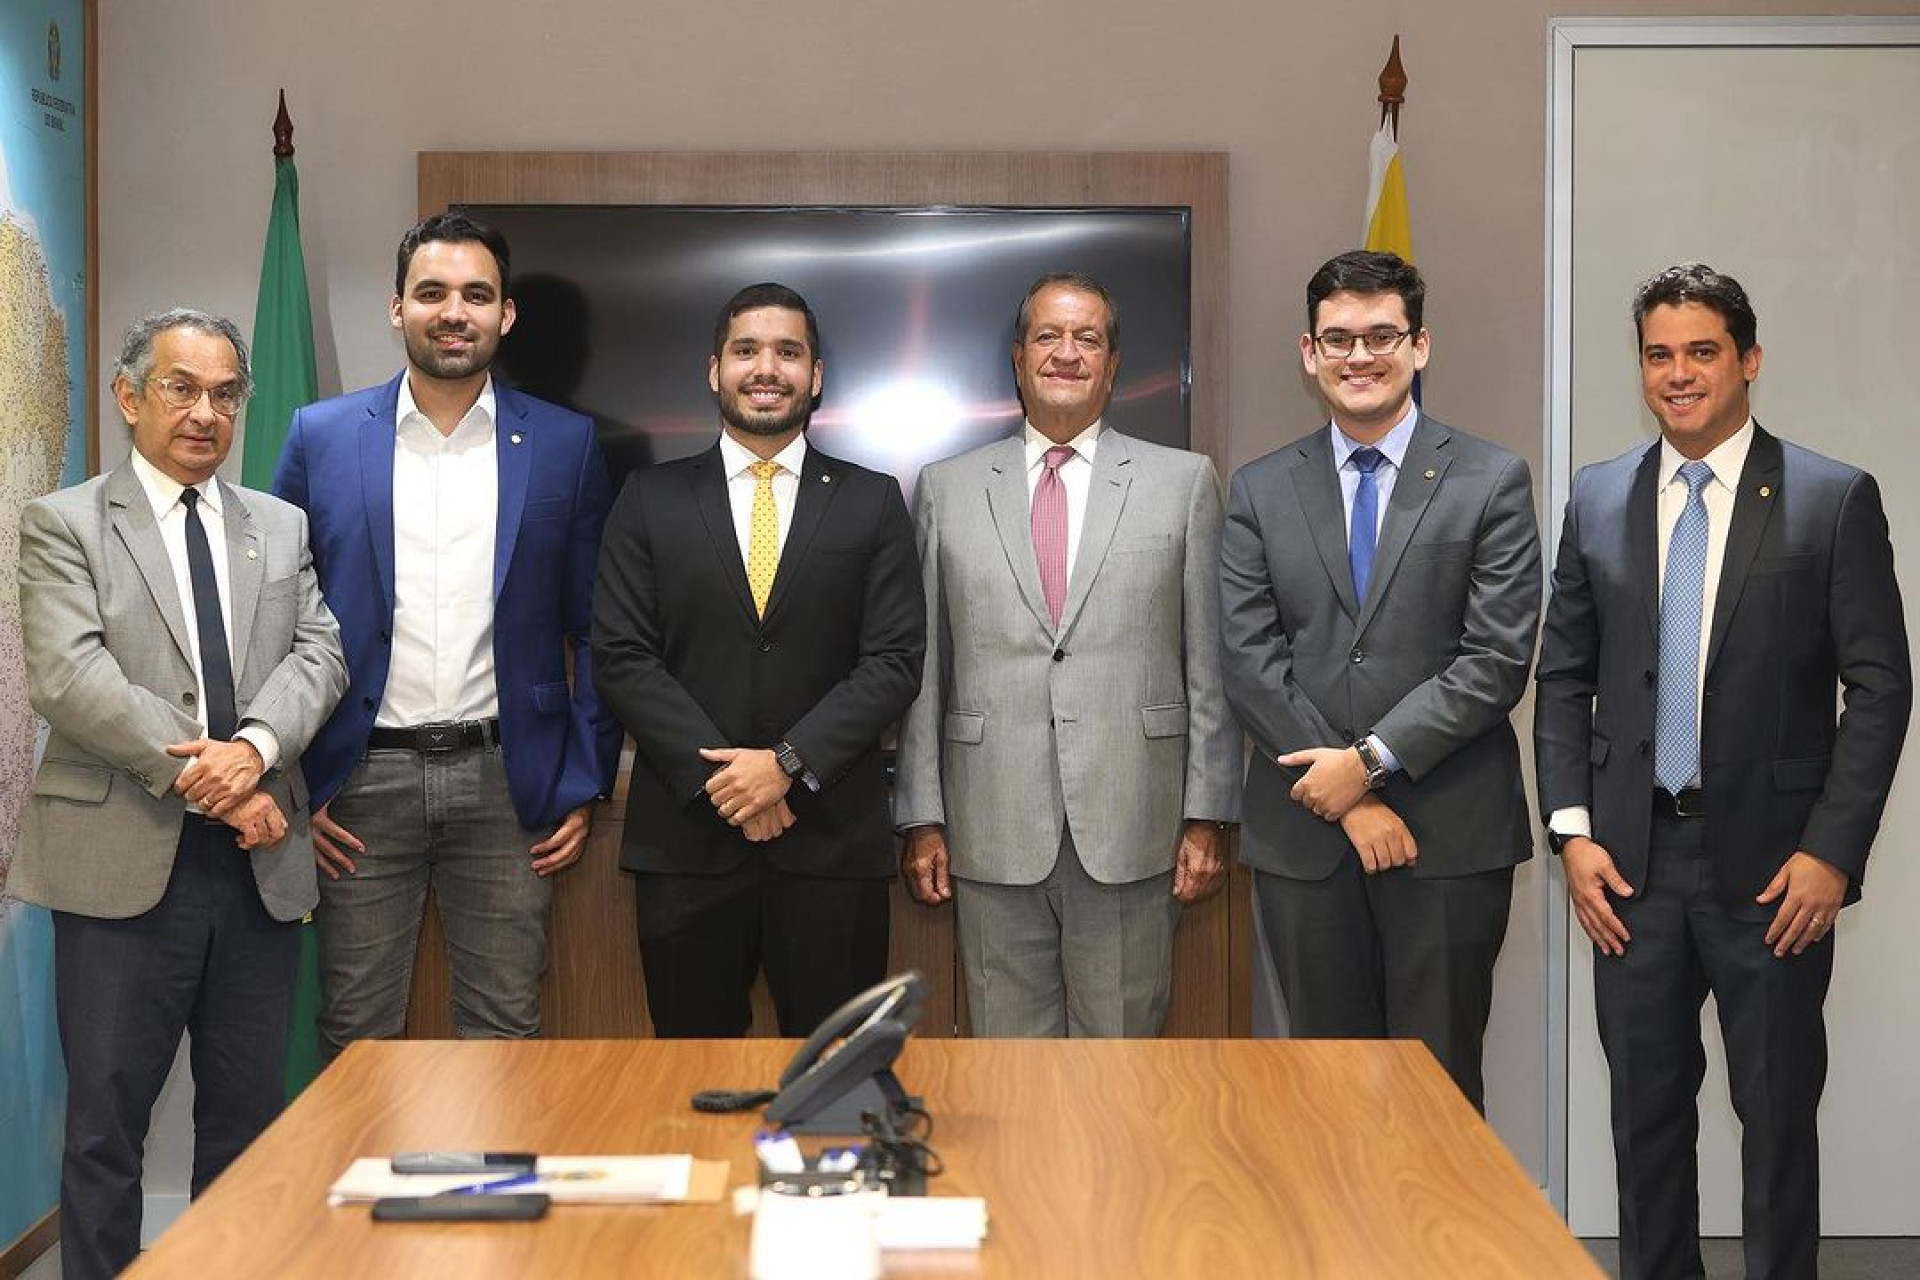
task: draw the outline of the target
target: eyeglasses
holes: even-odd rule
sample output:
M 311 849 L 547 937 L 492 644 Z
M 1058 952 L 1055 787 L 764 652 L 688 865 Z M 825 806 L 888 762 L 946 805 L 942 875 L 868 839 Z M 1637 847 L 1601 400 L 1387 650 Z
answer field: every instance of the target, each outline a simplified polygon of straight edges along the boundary
M 238 383 L 229 383 L 206 389 L 191 381 L 170 377 L 149 378 L 149 384 L 157 391 L 162 402 L 170 408 L 177 410 L 191 409 L 196 406 L 204 394 L 215 412 L 225 417 L 232 417 L 240 411 L 247 399 L 247 394 Z
M 1343 359 L 1349 357 L 1357 344 L 1362 344 L 1369 355 L 1382 356 L 1392 353 L 1412 334 L 1413 330 L 1376 329 L 1360 334 L 1333 331 L 1315 335 L 1313 341 L 1322 356 L 1331 359 Z

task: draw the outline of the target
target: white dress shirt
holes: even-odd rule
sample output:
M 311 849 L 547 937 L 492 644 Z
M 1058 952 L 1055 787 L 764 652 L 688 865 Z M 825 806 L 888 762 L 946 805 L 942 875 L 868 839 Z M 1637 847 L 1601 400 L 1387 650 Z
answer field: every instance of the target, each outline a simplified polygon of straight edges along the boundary
M 1704 457 L 1713 474 L 1700 491 L 1708 520 L 1708 541 L 1700 620 L 1700 633 L 1693 693 L 1696 723 L 1698 723 L 1711 628 L 1729 529 L 1739 485 L 1755 431 L 1750 417 L 1739 430 Z M 1688 500 L 1688 486 L 1677 474 L 1688 460 L 1662 438 L 1656 495 L 1658 589 L 1663 591 L 1671 535 Z M 1588 806 L 1573 806 L 1555 811 L 1548 820 L 1550 830 L 1565 835 L 1591 836 L 1591 815 Z
M 1384 460 L 1373 472 L 1377 495 L 1375 526 L 1376 546 L 1418 417 L 1418 406 L 1410 399 L 1404 414 L 1382 439 L 1371 446 L 1381 453 Z M 1329 423 L 1337 477 L 1341 485 L 1343 504 L 1343 525 L 1351 542 L 1352 514 L 1361 474 L 1351 461 L 1353 455 L 1366 446 L 1346 435 L 1336 424 Z M 1392 772 L 1402 771 L 1401 762 L 1388 745 L 1376 734 L 1369 734 L 1367 739 L 1385 767 Z
M 723 431 L 720 437 L 720 447 L 733 525 L 743 566 L 750 560 L 752 509 L 756 484 L 751 468 L 760 458 Z M 783 552 L 792 523 L 807 446 L 804 430 L 769 460 L 781 467 L 771 479 L 778 523 L 778 549 Z
M 204 734 L 206 727 L 206 691 L 199 650 L 198 617 L 186 547 L 186 508 L 180 500 L 186 486 L 164 474 L 135 449 L 129 459 L 148 499 L 170 563 L 177 595 L 183 612 L 195 675 L 194 716 Z M 222 630 L 227 634 L 230 665 L 237 668 L 232 622 L 232 591 L 221 494 L 218 482 L 210 479 L 193 486 L 200 494 L 198 512 L 207 539 L 222 611 Z M 274 767 L 280 755 L 276 736 L 265 725 L 256 721 L 242 724 L 234 736 L 254 744 L 267 770 Z
M 495 398 L 490 376 L 476 401 L 450 434 L 443 435 L 418 408 L 410 390 L 411 373 L 401 379 L 396 412 L 393 482 L 395 600 L 389 675 L 375 725 L 396 728 L 439 722 L 493 718 L 499 714 L 493 648 L 493 574 L 498 503 Z
M 1058 475 L 1066 494 L 1067 510 L 1065 581 L 1071 585 L 1087 505 L 1094 459 L 1104 420 L 1097 420 L 1067 444 L 1077 454 L 1058 467 Z M 1044 455 L 1057 444 L 1042 434 L 1028 422 L 1023 425 L 1026 473 L 1030 510 L 1033 495 L 1044 472 Z

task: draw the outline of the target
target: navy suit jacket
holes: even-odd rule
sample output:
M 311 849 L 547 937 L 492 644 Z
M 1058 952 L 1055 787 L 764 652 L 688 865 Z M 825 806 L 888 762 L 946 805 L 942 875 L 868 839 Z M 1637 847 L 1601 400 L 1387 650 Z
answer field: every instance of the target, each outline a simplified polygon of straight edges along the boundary
M 1762 919 L 1775 912 L 1752 901 L 1794 851 L 1806 851 L 1849 874 L 1848 901 L 1856 898 L 1903 743 L 1912 699 L 1908 644 L 1887 524 L 1876 482 L 1868 473 L 1779 440 L 1757 425 L 1731 515 L 1709 638 L 1700 727 L 1706 849 L 1728 907 Z M 1577 474 L 1556 564 L 1537 672 L 1535 739 L 1542 811 L 1589 805 L 1594 837 L 1636 889 L 1644 883 L 1650 830 L 1658 635 L 1656 493 L 1661 450 L 1658 441 Z M 1835 719 L 1836 690 L 1844 690 L 1844 711 Z
M 528 830 L 550 826 L 570 810 L 609 791 L 618 759 L 621 733 L 594 690 L 589 647 L 594 572 L 611 491 L 591 420 L 495 382 L 499 506 L 495 537 L 493 649 L 504 761 L 516 814 Z M 388 679 L 394 600 L 393 468 L 399 376 L 385 384 L 307 406 L 295 413 L 274 482 L 274 493 L 307 511 L 315 567 L 327 602 L 340 624 L 350 678 L 348 692 L 302 758 L 315 806 L 329 802 L 363 755 Z

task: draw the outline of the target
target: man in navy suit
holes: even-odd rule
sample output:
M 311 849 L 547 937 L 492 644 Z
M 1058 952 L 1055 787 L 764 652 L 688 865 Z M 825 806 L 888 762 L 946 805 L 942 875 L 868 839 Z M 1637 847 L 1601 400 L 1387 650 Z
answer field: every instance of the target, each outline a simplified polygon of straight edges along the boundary
M 295 414 L 273 488 L 308 513 L 320 585 L 342 628 L 351 685 L 305 756 L 322 893 L 317 916 L 324 1004 L 319 1021 L 323 1054 L 330 1058 L 353 1039 L 401 1034 L 424 898 L 432 887 L 449 945 L 455 1029 L 462 1038 L 537 1035 L 552 876 L 581 857 L 596 799 L 611 787 L 620 733 L 594 692 L 588 644 L 594 567 L 611 495 L 590 420 L 493 382 L 488 369 L 514 319 L 508 245 L 498 232 L 452 212 L 428 218 L 407 233 L 399 248 L 390 323 L 404 336 L 408 369 L 386 384 L 309 406 Z
M 1660 424 L 1661 440 L 1580 471 L 1567 509 L 1539 662 L 1535 723 L 1540 799 L 1578 921 L 1593 943 L 1598 1032 L 1609 1063 L 1624 1277 L 1699 1276 L 1696 1097 L 1706 1068 L 1698 1017 L 1710 990 L 1717 1002 L 1734 1108 L 1742 1121 L 1743 1227 L 1748 1277 L 1813 1277 L 1820 1233 L 1817 1113 L 1827 1068 L 1823 1005 L 1834 961 L 1833 931 L 1840 908 L 1856 899 L 1904 739 L 1911 703 L 1909 652 L 1885 513 L 1872 475 L 1781 441 L 1751 419 L 1748 388 L 1762 365 L 1754 310 L 1738 282 L 1699 263 L 1666 269 L 1643 284 L 1633 302 L 1644 400 Z

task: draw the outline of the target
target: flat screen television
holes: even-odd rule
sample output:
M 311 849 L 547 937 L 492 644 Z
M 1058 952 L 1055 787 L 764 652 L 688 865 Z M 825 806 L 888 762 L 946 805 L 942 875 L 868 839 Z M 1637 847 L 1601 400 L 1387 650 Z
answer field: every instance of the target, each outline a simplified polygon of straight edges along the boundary
M 503 344 L 496 370 L 506 382 L 594 417 L 617 485 L 628 469 L 702 451 L 716 439 L 719 419 L 706 380 L 713 324 L 720 306 L 742 286 L 772 279 L 806 296 L 819 319 L 825 383 L 809 439 L 828 452 L 895 475 L 908 494 L 921 466 L 1011 433 L 1022 421 L 1009 361 L 1015 308 L 1028 285 L 1042 273 L 1072 269 L 1101 279 L 1121 304 L 1121 363 L 1107 422 L 1121 431 L 1182 448 L 1190 440 L 1190 210 L 1185 208 L 747 207 L 504 205 L 460 206 L 505 232 L 511 247 L 518 322 Z

